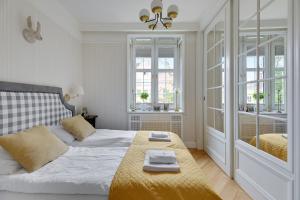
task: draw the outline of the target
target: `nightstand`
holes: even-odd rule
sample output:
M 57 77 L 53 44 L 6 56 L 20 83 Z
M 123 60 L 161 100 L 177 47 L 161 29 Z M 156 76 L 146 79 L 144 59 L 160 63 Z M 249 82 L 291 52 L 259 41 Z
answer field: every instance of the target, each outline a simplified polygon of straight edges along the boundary
M 86 115 L 88 116 L 84 116 L 84 119 L 87 121 L 95 128 L 96 120 L 96 118 L 99 116 L 95 115 Z

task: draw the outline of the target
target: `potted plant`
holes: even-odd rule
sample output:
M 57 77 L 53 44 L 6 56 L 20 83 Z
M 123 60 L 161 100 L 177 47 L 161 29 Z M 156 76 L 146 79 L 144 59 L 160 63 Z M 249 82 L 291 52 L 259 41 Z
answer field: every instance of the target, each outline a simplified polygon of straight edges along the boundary
M 143 91 L 140 95 L 140 97 L 143 101 L 143 103 L 142 110 L 143 110 L 147 109 L 145 107 L 145 101 L 148 99 L 149 95 L 148 93 L 144 91 L 144 93 Z
M 259 99 L 258 97 L 259 101 L 260 103 L 262 99 L 263 100 L 265 96 L 265 94 L 263 93 L 259 93 Z M 257 93 L 254 93 L 253 96 L 254 99 L 257 100 Z M 254 107 L 256 107 L 255 105 Z
M 264 93 L 259 93 L 259 100 L 260 102 L 263 98 L 264 100 Z M 254 93 L 253 96 L 254 99 L 257 100 L 257 93 Z

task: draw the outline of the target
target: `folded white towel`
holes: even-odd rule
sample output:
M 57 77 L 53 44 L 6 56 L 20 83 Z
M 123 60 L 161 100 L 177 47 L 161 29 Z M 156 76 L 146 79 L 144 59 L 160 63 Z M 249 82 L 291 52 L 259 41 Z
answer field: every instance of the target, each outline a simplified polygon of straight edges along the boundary
M 155 132 L 151 132 L 150 134 L 149 132 L 149 141 L 157 141 L 170 142 L 171 141 L 170 136 L 170 135 L 171 134 L 167 133 L 164 134 L 168 136 L 166 137 L 154 137 L 156 136 L 152 134 Z
M 282 138 L 283 137 L 287 139 L 288 138 L 288 134 L 282 134 Z
M 149 155 L 149 162 L 152 164 L 172 164 L 176 163 L 176 155 L 174 151 L 166 150 L 148 150 L 147 152 Z
M 169 137 L 169 133 L 161 132 L 151 132 L 151 136 L 154 138 L 165 138 Z
M 150 153 L 146 152 L 144 163 L 143 169 L 144 171 L 155 172 L 180 172 L 180 167 L 177 161 L 173 164 L 151 164 L 149 160 L 149 154 Z

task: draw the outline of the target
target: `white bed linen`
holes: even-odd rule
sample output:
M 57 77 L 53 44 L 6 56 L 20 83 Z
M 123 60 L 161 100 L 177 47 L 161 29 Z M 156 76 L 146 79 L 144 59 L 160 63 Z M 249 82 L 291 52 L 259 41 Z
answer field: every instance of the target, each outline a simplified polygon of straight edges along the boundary
M 34 194 L 18 193 L 14 192 L 0 191 L 0 199 L 3 200 L 108 200 L 108 196 L 106 195 L 85 195 L 75 194 L 71 195 L 59 194 Z
M 127 150 L 125 147 L 101 148 L 73 147 L 70 147 L 66 153 L 54 161 L 46 165 L 33 173 L 28 173 L 21 169 L 18 173 L 11 175 L 4 175 L 0 176 L 0 190 L 3 191 L 44 194 L 77 194 L 100 195 L 108 195 L 111 182 L 116 171 Z
M 79 141 L 75 140 L 72 144 L 71 142 L 70 146 L 93 147 L 129 147 L 131 144 L 136 134 L 136 131 L 129 131 L 117 130 L 101 129 L 97 129 L 95 133 L 89 136 L 82 141 Z

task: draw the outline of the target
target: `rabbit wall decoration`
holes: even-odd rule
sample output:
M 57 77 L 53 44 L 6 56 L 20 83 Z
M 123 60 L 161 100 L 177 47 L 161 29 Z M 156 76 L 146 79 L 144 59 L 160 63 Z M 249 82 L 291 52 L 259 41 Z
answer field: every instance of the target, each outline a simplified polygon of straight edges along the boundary
M 33 43 L 37 40 L 41 41 L 43 39 L 41 35 L 41 26 L 39 22 L 37 22 L 37 26 L 35 31 L 32 26 L 32 21 L 31 16 L 28 16 L 27 19 L 27 25 L 28 27 L 23 30 L 23 36 L 27 42 L 28 41 L 29 43 Z

